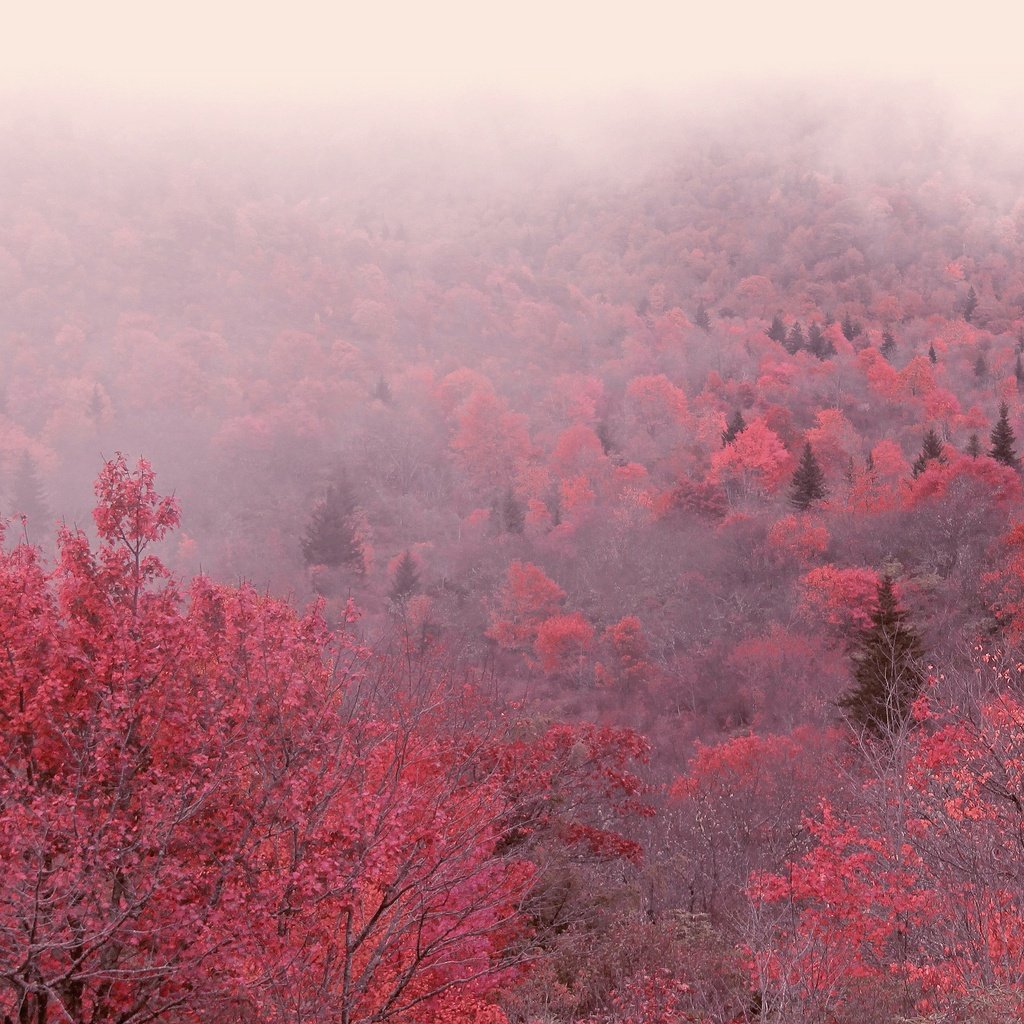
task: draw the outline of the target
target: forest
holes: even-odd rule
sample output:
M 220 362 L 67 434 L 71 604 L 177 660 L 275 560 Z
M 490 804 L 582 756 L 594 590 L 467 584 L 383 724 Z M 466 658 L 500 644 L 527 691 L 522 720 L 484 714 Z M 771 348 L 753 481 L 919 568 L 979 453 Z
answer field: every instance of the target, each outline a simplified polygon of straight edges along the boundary
M 8 1024 L 999 1024 L 1024 1018 L 1024 165 L 1018 137 L 944 114 L 921 97 L 800 95 L 572 120 L 509 108 L 400 124 L 89 117 L 0 104 L 0 1016 Z

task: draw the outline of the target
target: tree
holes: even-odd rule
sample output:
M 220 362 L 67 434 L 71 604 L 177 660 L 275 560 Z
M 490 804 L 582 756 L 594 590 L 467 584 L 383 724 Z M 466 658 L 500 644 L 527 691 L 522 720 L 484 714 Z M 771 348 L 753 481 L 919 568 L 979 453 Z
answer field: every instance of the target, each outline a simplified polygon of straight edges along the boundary
M 806 442 L 800 461 L 792 479 L 790 495 L 790 505 L 801 511 L 806 511 L 812 504 L 823 499 L 826 494 L 824 475 L 814 454 L 811 444 Z
M 972 432 L 969 437 L 964 451 L 973 459 L 978 458 L 981 454 L 981 444 L 977 432 Z
M 25 529 L 28 536 L 37 538 L 49 533 L 50 525 L 50 514 L 44 492 L 31 457 L 26 451 L 23 455 L 13 479 L 8 504 L 10 513 L 18 517 L 24 517 Z
M 809 326 L 807 347 L 818 359 L 823 360 L 836 355 L 835 347 L 827 332 L 823 331 L 821 325 L 815 321 Z
M 362 551 L 358 542 L 355 522 L 356 500 L 348 481 L 344 478 L 338 482 L 329 486 L 325 495 L 315 506 L 309 524 L 301 541 L 302 552 L 306 565 L 322 565 L 332 568 L 346 566 L 361 569 Z
M 694 315 L 693 321 L 695 325 L 706 333 L 710 331 L 712 325 L 710 315 L 702 302 L 698 307 Z
M 912 467 L 912 474 L 915 479 L 927 468 L 928 463 L 932 461 L 945 462 L 942 443 L 934 428 L 929 428 L 924 435 L 921 452 Z
M 934 343 L 930 343 L 928 351 L 928 358 L 931 364 L 933 365 L 937 364 L 937 354 L 934 345 Z
M 420 581 L 416 563 L 410 551 L 406 550 L 402 555 L 395 568 L 390 589 L 388 593 L 389 599 L 396 605 L 403 605 L 408 598 L 417 592 Z
M 998 421 L 990 434 L 991 448 L 989 452 L 990 457 L 1003 464 L 1015 469 L 1020 469 L 1020 463 L 1015 451 L 1014 446 L 1016 440 L 1014 432 L 1009 422 L 1009 410 L 1006 401 L 1001 403 Z
M 373 397 L 379 401 L 386 405 L 390 405 L 393 397 L 391 386 L 382 373 L 378 378 L 373 391 Z
M 501 506 L 501 519 L 507 532 L 519 535 L 523 533 L 525 522 L 525 510 L 517 498 L 511 486 L 506 489 Z
M 737 409 L 733 416 L 729 420 L 726 428 L 722 433 L 722 440 L 723 446 L 727 446 L 733 442 L 738 434 L 742 433 L 746 428 L 746 424 L 741 410 Z
M 780 344 L 784 344 L 787 338 L 787 330 L 784 322 L 780 315 L 776 314 L 773 318 L 771 324 L 765 331 L 768 337 Z
M 852 315 L 849 311 L 845 312 L 841 321 L 841 329 L 843 334 L 847 341 L 852 342 L 854 338 L 861 334 L 863 329 L 861 324 L 853 319 Z
M 1024 389 L 1024 363 L 1020 352 L 1017 352 L 1015 360 L 1014 374 L 1018 390 Z
M 193 580 L 186 602 L 151 548 L 178 524 L 177 503 L 158 494 L 147 462 L 131 472 L 120 456 L 105 466 L 97 485 L 98 550 L 79 532 L 61 530 L 58 566 L 49 573 L 28 544 L 0 550 L 0 630 L 6 649 L 0 668 L 0 850 L 0 1019 L 25 1023 L 137 1024 L 227 1020 L 240 1024 L 314 1020 L 328 1024 L 419 1024 L 444 1019 L 448 1001 L 461 995 L 476 1005 L 490 1000 L 532 948 L 522 907 L 535 885 L 534 850 L 559 843 L 580 858 L 635 858 L 638 849 L 608 825 L 638 807 L 642 787 L 627 765 L 647 752 L 640 739 L 621 730 L 554 726 L 541 735 L 486 704 L 470 684 L 446 671 L 364 649 L 346 630 L 328 631 L 318 604 L 302 615 L 250 587 L 221 587 L 200 576 Z
M 980 351 L 976 358 L 973 369 L 975 377 L 980 380 L 984 379 L 988 373 L 988 363 L 984 353 Z
M 797 320 L 789 330 L 784 343 L 786 350 L 792 355 L 794 355 L 805 347 L 806 343 L 801 323 Z
M 883 332 L 883 341 L 879 350 L 883 357 L 891 361 L 892 357 L 895 353 L 896 349 L 896 345 L 895 340 L 892 334 L 888 329 Z
M 964 302 L 962 315 L 965 322 L 970 323 L 977 309 L 979 303 L 979 299 L 976 291 L 973 285 L 969 289 L 967 296 Z
M 890 737 L 900 732 L 909 720 L 913 703 L 921 693 L 924 682 L 924 675 L 921 667 L 924 651 L 921 636 L 909 625 L 907 613 L 898 605 L 891 577 L 885 574 L 878 587 L 876 608 L 871 613 L 870 624 L 859 636 L 852 650 L 855 685 L 838 703 L 854 725 L 877 737 Z

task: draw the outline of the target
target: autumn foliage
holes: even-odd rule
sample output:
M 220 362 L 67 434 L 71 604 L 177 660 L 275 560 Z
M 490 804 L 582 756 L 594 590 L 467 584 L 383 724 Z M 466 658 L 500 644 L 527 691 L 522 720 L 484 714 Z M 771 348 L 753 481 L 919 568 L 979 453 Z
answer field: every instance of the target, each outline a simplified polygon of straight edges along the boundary
M 413 677 L 356 643 L 349 631 L 353 612 L 333 631 L 316 604 L 304 615 L 247 587 L 223 587 L 197 576 L 183 596 L 153 551 L 178 520 L 176 503 L 157 494 L 151 468 L 142 460 L 133 472 L 120 457 L 106 464 L 97 484 L 97 548 L 80 531 L 62 530 L 57 565 L 48 571 L 30 546 L 15 545 L 0 559 L 0 619 L 4 640 L 0 853 L 6 871 L 0 893 L 0 1007 L 19 1019 L 141 1022 L 150 1020 L 355 1021 L 502 1020 L 490 1003 L 495 988 L 511 978 L 529 932 L 518 911 L 537 874 L 525 839 L 557 820 L 567 843 L 585 842 L 604 857 L 635 854 L 608 826 L 590 825 L 583 809 L 552 814 L 536 801 L 557 788 L 582 795 L 620 789 L 626 802 L 641 800 L 627 762 L 645 750 L 616 734 L 578 735 L 567 726 L 560 740 L 503 737 L 472 696 L 430 673 Z M 581 742 L 589 755 L 555 769 L 552 756 Z

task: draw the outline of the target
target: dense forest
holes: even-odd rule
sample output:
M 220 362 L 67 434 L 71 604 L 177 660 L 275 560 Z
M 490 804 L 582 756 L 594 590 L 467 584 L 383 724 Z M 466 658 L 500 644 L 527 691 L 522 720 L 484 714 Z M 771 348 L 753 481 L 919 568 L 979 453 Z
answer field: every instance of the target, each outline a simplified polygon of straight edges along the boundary
M 505 109 L 423 124 L 149 122 L 0 109 L 0 743 L 0 1012 L 5 1022 L 448 1024 L 994 1024 L 1024 1018 L 1024 163 L 1014 138 L 960 124 L 920 98 L 893 103 L 871 92 L 844 100 L 803 95 L 572 122 Z

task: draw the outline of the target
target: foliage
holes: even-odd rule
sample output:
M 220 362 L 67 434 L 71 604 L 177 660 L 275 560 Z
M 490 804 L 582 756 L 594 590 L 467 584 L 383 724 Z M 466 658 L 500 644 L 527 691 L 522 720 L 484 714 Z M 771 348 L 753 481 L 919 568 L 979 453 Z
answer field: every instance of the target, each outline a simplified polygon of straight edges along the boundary
M 898 605 L 891 577 L 885 575 L 878 586 L 876 607 L 872 610 L 870 624 L 857 638 L 852 651 L 855 685 L 838 703 L 855 726 L 877 737 L 894 737 L 909 723 L 913 704 L 920 694 L 924 684 L 924 671 L 922 665 L 924 651 L 922 639 L 909 623 L 906 612 Z

